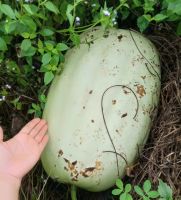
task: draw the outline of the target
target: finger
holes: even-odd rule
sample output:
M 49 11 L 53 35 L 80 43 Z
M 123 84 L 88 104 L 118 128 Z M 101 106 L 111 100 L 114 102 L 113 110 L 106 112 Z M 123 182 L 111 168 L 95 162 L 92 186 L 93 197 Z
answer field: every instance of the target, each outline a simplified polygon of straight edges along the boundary
M 46 134 L 43 138 L 40 144 L 39 145 L 40 149 L 40 153 L 42 153 L 44 149 L 48 142 L 49 138 L 50 137 Z
M 48 128 L 47 124 L 46 123 L 43 127 L 35 137 L 35 139 L 39 144 L 41 142 Z
M 0 128 L 0 141 L 4 140 L 3 139 L 3 130 L 1 126 Z
M 33 137 L 35 137 L 46 124 L 47 123 L 43 118 L 31 131 L 29 135 Z
M 38 118 L 36 118 L 32 120 L 28 123 L 21 129 L 20 133 L 27 134 L 29 134 L 32 129 L 40 122 L 40 119 Z

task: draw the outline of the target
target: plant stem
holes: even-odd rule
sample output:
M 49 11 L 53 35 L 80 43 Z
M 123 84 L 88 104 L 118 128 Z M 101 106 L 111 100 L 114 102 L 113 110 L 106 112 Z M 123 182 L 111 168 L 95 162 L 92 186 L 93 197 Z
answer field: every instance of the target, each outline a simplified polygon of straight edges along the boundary
M 77 200 L 77 198 L 76 193 L 77 189 L 75 185 L 71 185 L 71 200 Z

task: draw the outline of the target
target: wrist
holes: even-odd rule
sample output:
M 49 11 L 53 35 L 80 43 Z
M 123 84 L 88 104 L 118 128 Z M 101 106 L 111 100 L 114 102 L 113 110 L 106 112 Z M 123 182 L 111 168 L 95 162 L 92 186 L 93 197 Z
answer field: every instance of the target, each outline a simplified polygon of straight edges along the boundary
M 0 172 L 0 185 L 2 185 L 2 184 L 7 186 L 9 187 L 13 187 L 17 189 L 19 189 L 21 184 L 21 179 L 18 178 L 12 175 L 6 174 Z

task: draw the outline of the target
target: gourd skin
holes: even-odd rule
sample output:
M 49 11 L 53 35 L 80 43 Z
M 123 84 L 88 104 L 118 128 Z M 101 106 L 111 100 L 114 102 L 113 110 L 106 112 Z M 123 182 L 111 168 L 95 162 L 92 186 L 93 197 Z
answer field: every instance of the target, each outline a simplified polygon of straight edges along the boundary
M 50 139 L 48 144 L 42 156 L 42 163 L 47 173 L 53 178 L 61 182 L 73 184 L 89 191 L 100 191 L 105 190 L 113 186 L 118 176 L 117 162 L 115 152 L 104 123 L 101 107 L 101 98 L 103 97 L 102 107 L 106 123 L 108 130 L 118 154 L 119 174 L 121 178 L 125 173 L 125 168 L 133 163 L 144 145 L 147 138 L 159 99 L 160 87 L 160 75 L 159 58 L 156 50 L 152 43 L 140 34 L 135 32 L 131 32 L 127 30 L 109 29 L 109 33 L 105 34 L 102 28 L 96 27 L 90 31 L 82 34 L 80 47 L 75 47 L 68 51 L 65 57 L 64 69 L 61 75 L 57 75 L 51 86 L 44 112 L 44 117 L 48 122 L 49 127 L 48 132 Z M 113 87 L 110 86 L 117 85 Z

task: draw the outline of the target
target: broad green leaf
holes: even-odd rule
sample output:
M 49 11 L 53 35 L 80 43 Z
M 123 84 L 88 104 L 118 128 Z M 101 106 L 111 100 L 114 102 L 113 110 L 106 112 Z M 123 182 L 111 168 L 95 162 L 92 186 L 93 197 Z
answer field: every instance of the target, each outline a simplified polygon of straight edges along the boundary
M 125 192 L 129 193 L 130 192 L 132 188 L 131 184 L 126 184 L 125 188 Z
M 59 11 L 56 5 L 50 1 L 46 1 L 48 2 L 44 2 L 46 3 L 44 4 L 46 8 L 50 11 L 56 13 L 54 14 L 59 14 Z
M 31 46 L 27 51 L 21 51 L 21 57 L 32 57 L 36 52 L 36 48 Z
M 4 27 L 7 34 L 11 33 L 16 30 L 16 29 L 18 22 L 19 21 L 12 20 L 14 21 L 10 21 L 5 24 L 5 27 Z
M 27 26 L 31 32 L 36 32 L 37 26 L 36 24 L 32 18 L 33 17 L 31 17 L 27 15 L 22 15 L 24 16 L 21 16 L 20 20 L 23 24 Z M 26 32 L 28 32 L 27 30 Z
M 54 34 L 54 31 L 48 28 L 43 28 L 40 33 L 42 36 L 50 36 Z
M 150 12 L 154 11 L 154 6 L 156 3 L 156 1 L 151 1 L 153 0 L 149 1 L 151 0 L 144 0 L 145 2 L 143 6 L 145 15 L 146 13 L 150 13 Z
M 38 11 L 39 9 L 36 5 L 32 4 L 23 4 L 23 6 L 27 12 L 31 15 L 35 15 Z
M 122 200 L 127 200 L 127 193 L 124 193 L 120 195 L 119 199 Z
M 52 51 L 54 47 L 54 46 L 52 41 L 46 41 L 45 44 L 46 48 L 50 51 Z
M 140 0 L 133 0 L 133 2 L 135 6 L 136 7 L 140 7 L 142 5 L 142 1 Z
M 79 35 L 75 33 L 71 33 L 70 38 L 74 45 L 79 46 L 80 44 L 80 36 Z
M 167 18 L 167 16 L 163 14 L 158 14 L 156 15 L 152 18 L 152 19 L 156 21 L 156 22 L 160 22 Z
M 52 71 L 56 71 L 57 69 L 56 65 L 57 66 L 59 62 L 59 55 L 53 55 L 53 56 L 50 62 L 51 65 L 55 67 L 52 68 Z
M 154 198 L 155 198 L 159 197 L 159 193 L 156 191 L 150 191 L 147 193 L 149 197 Z
M 7 46 L 5 41 L 1 36 L 0 39 L 0 51 L 6 51 L 7 50 Z
M 51 58 L 51 53 L 49 52 L 45 54 L 44 54 L 42 58 L 42 61 L 43 65 L 46 65 L 50 62 Z
M 74 19 L 74 18 L 72 14 L 71 13 L 74 8 L 74 6 L 70 4 L 68 4 L 66 12 L 66 15 L 69 21 L 71 27 L 72 25 L 73 27 Z
M 112 195 L 120 195 L 122 191 L 119 189 L 116 189 L 112 190 Z
M 167 10 L 168 8 L 168 10 L 173 12 L 174 13 L 178 15 L 181 15 L 181 1 L 179 0 L 175 0 L 173 1 L 169 1 L 168 6 Z
M 127 194 L 127 200 L 133 200 L 132 196 L 129 194 Z
M 118 179 L 116 181 L 116 185 L 121 191 L 122 193 L 123 189 L 123 184 L 122 180 Z
M 23 51 L 27 51 L 31 46 L 31 41 L 28 39 L 24 39 L 21 44 L 21 50 Z
M 65 44 L 63 43 L 58 43 L 56 47 L 57 50 L 60 51 L 64 51 L 70 48 Z
M 138 186 L 134 186 L 134 189 L 137 194 L 141 196 L 144 196 L 144 193 L 142 189 Z
M 26 39 L 28 39 L 30 36 L 31 35 L 27 32 L 24 32 L 20 35 Z
M 146 180 L 143 185 L 143 188 L 146 193 L 148 193 L 149 192 L 151 188 L 151 184 L 150 180 Z
M 47 85 L 53 80 L 54 76 L 54 74 L 50 71 L 48 72 L 46 72 L 44 77 L 44 81 L 45 85 Z
M 159 178 L 159 182 L 158 191 L 161 197 L 167 198 L 165 199 L 167 200 L 172 200 L 173 199 L 172 196 L 172 189 L 165 183 L 160 179 Z
M 145 17 L 146 16 L 141 16 L 137 18 L 137 24 L 141 32 L 144 32 L 142 31 L 146 30 L 147 26 L 148 28 L 149 22 Z
M 11 7 L 9 5 L 5 4 L 0 4 L 0 11 L 6 15 L 10 18 L 12 19 L 16 19 L 15 13 Z

